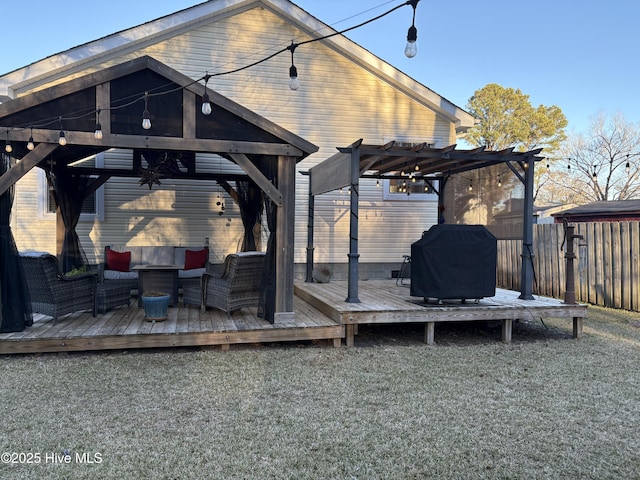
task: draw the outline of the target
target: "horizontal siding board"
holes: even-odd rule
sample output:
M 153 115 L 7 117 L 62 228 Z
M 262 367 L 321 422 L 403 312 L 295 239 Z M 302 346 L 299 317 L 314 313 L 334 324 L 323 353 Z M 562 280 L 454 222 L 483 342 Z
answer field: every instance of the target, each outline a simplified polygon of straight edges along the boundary
M 447 145 L 455 142 L 453 126 L 431 109 L 392 86 L 388 81 L 347 59 L 319 41 L 299 47 L 294 54 L 302 88 L 294 93 L 287 87 L 290 56 L 285 53 L 255 67 L 234 74 L 213 77 L 207 86 L 271 121 L 317 145 L 320 150 L 298 164 L 296 171 L 308 169 L 336 153 L 336 147 L 347 146 L 362 137 L 367 143 L 383 143 L 390 138 L 408 138 Z M 105 220 L 80 224 L 78 233 L 91 261 L 101 261 L 104 246 L 112 243 L 198 245 L 210 238 L 213 261 L 221 261 L 226 254 L 239 249 L 243 233 L 239 210 L 214 182 L 189 182 L 186 189 L 184 183 L 167 180 L 150 190 L 139 185 L 137 179 L 112 178 L 105 185 Z M 133 52 L 126 52 L 77 73 L 75 78 L 146 54 L 195 79 L 207 72 L 218 73 L 246 65 L 290 44 L 292 38 L 301 41 L 310 37 L 266 9 L 254 8 L 230 18 L 224 18 Z M 359 248 L 362 262 L 399 262 L 411 246 L 437 219 L 437 203 L 429 201 L 385 201 L 381 190 L 370 180 L 361 180 Z M 348 198 L 346 193 L 330 192 L 316 198 L 315 253 L 318 262 L 346 263 L 349 246 Z M 25 187 L 17 212 L 18 217 L 30 220 L 18 226 L 26 230 L 19 235 L 22 246 L 55 251 L 55 238 L 52 226 L 33 219 L 28 203 L 34 186 Z M 298 174 L 296 178 L 295 243 L 295 261 L 301 263 L 306 260 L 308 199 L 308 177 Z M 215 155 L 198 154 L 199 171 L 236 172 L 238 167 Z M 116 168 L 128 168 L 132 162 L 131 151 L 106 152 L 104 165 Z M 216 204 L 221 195 L 227 208 L 221 217 Z

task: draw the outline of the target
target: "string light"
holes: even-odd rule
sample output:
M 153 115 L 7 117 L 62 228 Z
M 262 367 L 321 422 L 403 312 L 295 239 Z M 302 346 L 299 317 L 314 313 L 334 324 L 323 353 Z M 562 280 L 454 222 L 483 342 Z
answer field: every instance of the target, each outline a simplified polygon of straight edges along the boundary
M 100 111 L 99 107 L 96 111 L 96 124 L 94 133 L 94 137 L 95 139 L 100 140 L 103 138 L 103 134 L 102 129 L 99 118 L 100 113 L 101 109 Z
M 380 182 L 378 178 L 376 181 L 376 187 L 380 187 Z
M 289 71 L 289 85 L 292 90 L 297 90 L 299 86 L 298 73 L 293 61 L 294 50 L 299 46 L 310 43 L 327 39 L 334 36 L 340 35 L 378 20 L 405 6 L 410 5 L 413 10 L 412 24 L 408 32 L 405 53 L 411 58 L 417 54 L 417 30 L 415 26 L 415 18 L 416 10 L 419 0 L 409 0 L 375 17 L 343 30 L 334 32 L 324 36 L 310 39 L 299 43 L 294 43 L 262 59 L 247 65 L 229 71 L 221 72 L 211 75 L 207 73 L 204 77 L 194 81 L 190 84 L 179 87 L 183 89 L 201 80 L 205 80 L 205 91 L 202 97 L 202 111 L 204 115 L 210 115 L 211 103 L 206 90 L 208 80 L 213 76 L 225 75 L 238 72 L 260 64 L 286 51 L 291 51 L 292 61 Z M 151 129 L 151 118 L 148 108 L 148 97 L 167 94 L 174 90 L 149 95 L 148 91 L 144 93 L 145 108 L 142 114 L 142 125 L 145 130 Z M 60 124 L 60 136 L 58 141 L 61 146 L 66 145 L 67 141 L 62 125 L 62 120 L 82 118 L 92 114 L 95 110 L 91 111 L 80 116 L 68 117 L 58 116 Z M 96 128 L 94 132 L 95 139 L 100 140 L 102 133 L 99 117 L 100 109 L 96 109 Z M 56 120 L 50 119 L 39 124 L 30 126 L 40 128 L 45 127 Z M 126 107 L 140 100 L 139 97 L 129 103 L 107 109 L 112 110 Z M 26 148 L 30 149 L 35 148 L 31 136 Z M 12 148 L 5 145 L 5 149 Z M 23 126 L 15 128 L 26 128 Z
M 34 150 L 35 147 L 33 137 L 33 127 L 31 127 L 31 132 L 27 145 L 27 149 L 30 151 Z
M 630 166 L 629 157 L 630 155 L 628 154 L 626 155 L 627 159 L 625 166 L 625 172 L 628 174 L 630 171 Z
M 407 42 L 404 53 L 405 53 L 406 57 L 411 58 L 415 57 L 417 53 L 417 29 L 415 26 L 415 20 L 416 8 L 419 0 L 411 0 L 406 3 L 411 5 L 413 9 L 413 15 L 412 24 L 408 31 L 407 38 Z
M 291 51 L 291 65 L 289 71 L 289 88 L 294 91 L 299 89 L 300 86 L 298 78 L 298 74 L 296 66 L 294 64 L 294 51 L 299 46 L 292 41 L 290 46 L 286 48 Z
M 6 137 L 5 152 L 7 153 L 11 153 L 13 149 L 11 144 L 9 140 L 9 130 L 7 129 L 6 133 Z
M 597 181 L 597 177 L 596 166 L 594 163 L 593 167 L 593 171 L 592 178 L 595 183 Z
M 65 133 L 62 127 L 62 117 L 59 117 L 60 129 L 59 137 L 58 142 L 60 146 L 64 146 L 67 144 L 67 140 L 65 134 Z
M 502 187 L 501 176 L 499 173 L 497 177 L 498 183 L 498 187 Z
M 142 128 L 146 130 L 150 130 L 151 126 L 150 114 L 148 110 L 148 92 L 145 92 L 144 99 L 145 107 L 142 116 L 143 120 L 142 121 Z
M 470 181 L 468 189 L 469 192 L 472 192 L 473 190 L 473 186 L 472 181 Z
M 209 96 L 207 92 L 207 84 L 211 76 L 207 71 L 204 78 L 205 82 L 204 89 L 204 93 L 202 97 L 202 103 L 201 110 L 204 115 L 210 115 L 212 111 L 212 107 L 211 105 Z

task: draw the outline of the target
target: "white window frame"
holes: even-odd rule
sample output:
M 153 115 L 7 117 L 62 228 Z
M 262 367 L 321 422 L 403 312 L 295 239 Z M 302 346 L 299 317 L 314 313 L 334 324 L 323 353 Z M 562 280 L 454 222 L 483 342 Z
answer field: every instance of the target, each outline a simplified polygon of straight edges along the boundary
M 412 193 L 409 195 L 406 193 L 392 193 L 390 188 L 392 182 L 388 179 L 384 179 L 382 183 L 383 189 L 383 201 L 402 201 L 406 202 L 411 201 L 415 202 L 418 201 L 438 201 L 438 194 L 434 193 Z M 413 146 L 424 143 L 424 141 L 412 138 L 396 137 L 391 136 L 387 137 L 385 135 L 384 140 L 385 144 L 393 140 L 395 140 L 399 146 Z M 431 142 L 427 142 L 429 147 L 436 148 L 440 142 L 437 139 Z M 439 185 L 439 180 L 433 179 L 432 182 L 435 188 L 437 189 Z M 412 182 L 407 173 L 406 178 L 407 183 Z
M 38 192 L 38 216 L 40 220 L 50 220 L 55 219 L 56 214 L 49 211 L 49 187 L 46 175 L 43 169 L 38 169 L 38 181 L 39 185 Z M 82 222 L 104 221 L 104 184 L 95 191 L 95 213 L 81 213 L 79 221 Z M 100 153 L 95 156 L 95 164 L 96 168 L 104 168 L 104 153 Z

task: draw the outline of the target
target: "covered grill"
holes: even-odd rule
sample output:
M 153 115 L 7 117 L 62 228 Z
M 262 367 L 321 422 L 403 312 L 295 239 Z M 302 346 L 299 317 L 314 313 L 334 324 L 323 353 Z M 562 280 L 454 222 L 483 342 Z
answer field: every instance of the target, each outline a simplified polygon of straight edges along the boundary
M 410 295 L 441 300 L 446 299 L 478 299 L 495 295 L 496 283 L 497 239 L 482 225 L 454 225 L 442 224 L 433 226 L 423 234 L 422 238 L 411 245 L 411 286 Z

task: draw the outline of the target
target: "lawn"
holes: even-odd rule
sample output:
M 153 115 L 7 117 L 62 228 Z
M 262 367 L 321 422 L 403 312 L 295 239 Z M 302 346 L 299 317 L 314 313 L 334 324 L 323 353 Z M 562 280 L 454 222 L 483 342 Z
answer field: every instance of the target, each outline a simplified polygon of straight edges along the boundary
M 422 327 L 362 327 L 354 348 L 335 349 L 326 344 L 311 343 L 232 347 L 231 351 L 190 349 L 2 357 L 0 364 L 2 412 L 0 477 L 15 479 L 210 479 L 467 479 L 490 478 L 527 479 L 605 479 L 636 478 L 640 469 L 640 314 L 591 307 L 582 340 L 571 339 L 570 321 L 550 319 L 514 325 L 514 343 L 501 344 L 498 331 L 466 325 L 436 326 L 436 346 L 422 344 Z

